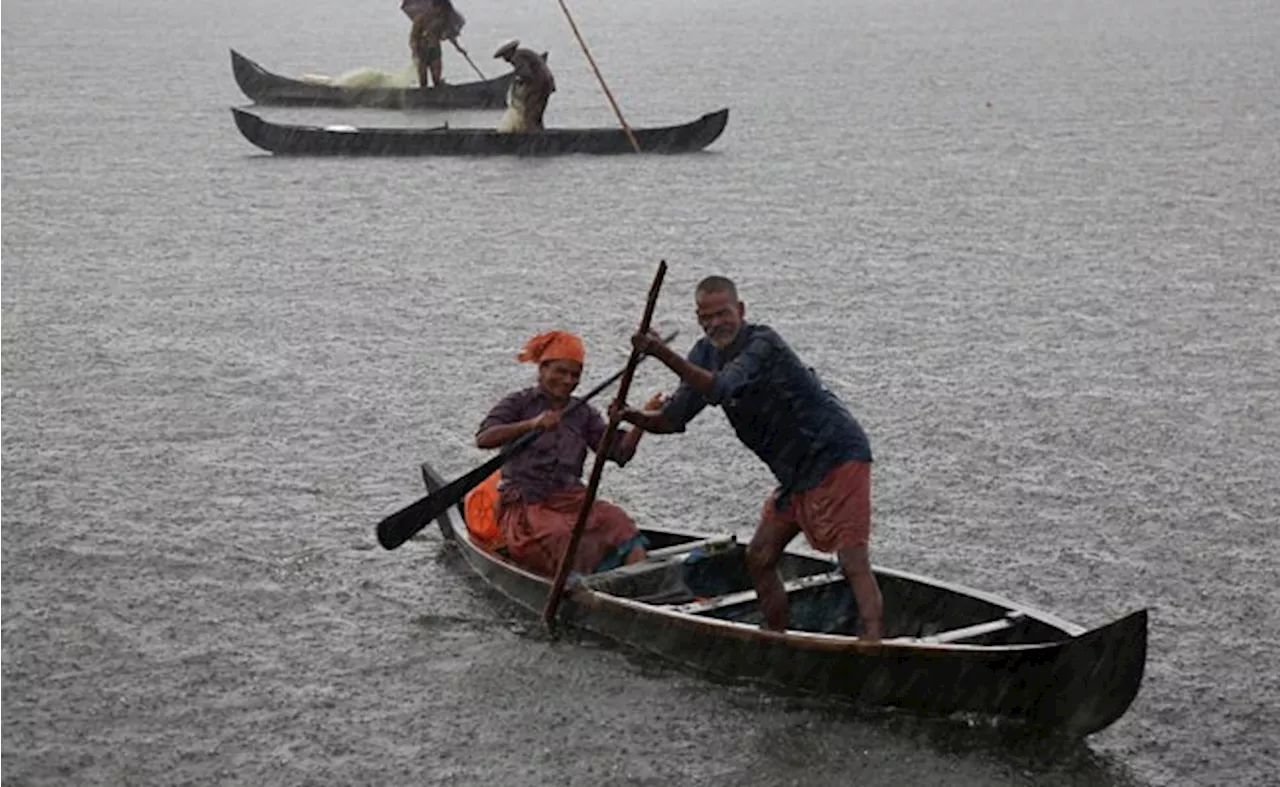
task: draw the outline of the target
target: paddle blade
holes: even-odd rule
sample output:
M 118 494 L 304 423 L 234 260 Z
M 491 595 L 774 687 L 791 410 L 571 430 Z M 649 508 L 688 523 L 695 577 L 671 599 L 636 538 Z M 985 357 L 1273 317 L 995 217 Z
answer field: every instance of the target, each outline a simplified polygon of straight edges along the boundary
M 379 543 L 384 549 L 393 550 L 401 545 L 453 506 L 461 502 L 468 492 L 477 487 L 507 460 L 509 453 L 504 451 L 487 462 L 414 503 L 382 520 L 376 530 Z

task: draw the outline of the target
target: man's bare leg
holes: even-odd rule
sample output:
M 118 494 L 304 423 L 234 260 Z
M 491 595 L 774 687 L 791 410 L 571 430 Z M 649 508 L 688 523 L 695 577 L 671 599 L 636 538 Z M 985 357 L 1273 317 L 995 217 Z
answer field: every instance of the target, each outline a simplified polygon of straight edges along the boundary
M 747 548 L 745 557 L 746 565 L 759 599 L 759 605 L 764 616 L 766 628 L 778 631 L 786 630 L 788 622 L 788 599 L 777 566 L 786 546 L 800 531 L 796 524 L 769 520 L 762 520 Z
M 838 558 L 856 599 L 863 625 L 863 634 L 861 638 L 870 641 L 879 641 L 883 634 L 883 603 L 882 596 L 870 564 L 868 547 L 864 544 L 840 548 L 837 553 Z

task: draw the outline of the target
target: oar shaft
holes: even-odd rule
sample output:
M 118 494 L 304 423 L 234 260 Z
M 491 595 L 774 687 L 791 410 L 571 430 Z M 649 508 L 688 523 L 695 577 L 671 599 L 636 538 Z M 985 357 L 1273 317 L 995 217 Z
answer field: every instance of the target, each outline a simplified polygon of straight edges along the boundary
M 611 417 L 595 458 L 585 497 L 568 544 L 559 564 L 543 613 L 544 624 L 554 633 L 556 615 L 568 575 L 593 505 L 605 462 L 611 453 L 612 444 L 618 430 L 618 420 Z M 639 332 L 645 333 L 649 331 L 652 317 L 667 267 L 664 259 L 660 264 L 650 289 Z M 625 404 L 635 369 L 644 356 L 633 348 L 614 399 L 616 404 Z

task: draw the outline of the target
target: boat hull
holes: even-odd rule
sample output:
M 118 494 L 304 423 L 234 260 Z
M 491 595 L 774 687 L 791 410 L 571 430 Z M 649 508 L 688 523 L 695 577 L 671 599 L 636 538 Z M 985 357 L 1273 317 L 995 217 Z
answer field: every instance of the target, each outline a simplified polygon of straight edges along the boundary
M 734 613 L 719 617 L 681 612 L 690 605 L 654 605 L 593 588 L 594 577 L 568 591 L 560 607 L 560 621 L 712 677 L 752 683 L 786 692 L 832 698 L 867 706 L 893 707 L 929 715 L 989 717 L 1021 724 L 1044 733 L 1079 738 L 1105 728 L 1124 714 L 1140 687 L 1146 661 L 1147 615 L 1145 609 L 1088 632 L 1045 613 L 977 591 L 898 571 L 876 568 L 886 603 L 886 622 L 914 630 L 919 636 L 890 635 L 877 644 L 852 636 L 804 631 L 770 632 Z M 551 584 L 480 548 L 469 539 L 460 506 L 437 519 L 445 537 L 457 545 L 467 564 L 494 589 L 535 614 L 543 609 Z M 1025 637 L 1038 641 L 997 644 L 930 643 L 926 633 L 967 623 L 992 610 L 1006 611 L 1019 620 Z M 815 571 L 825 561 L 789 553 L 783 574 Z M 645 531 L 660 544 L 697 537 L 665 531 Z M 444 483 L 426 464 L 422 472 L 430 490 Z M 803 607 L 798 596 L 792 599 L 793 619 Z M 988 637 L 1012 637 L 1013 627 Z M 841 581 L 832 587 L 847 594 Z
M 288 78 L 268 71 L 257 63 L 231 49 L 232 69 L 236 82 L 244 94 L 256 104 L 272 106 L 319 107 L 353 107 L 404 110 L 431 109 L 505 109 L 508 89 L 514 77 L 514 71 L 486 81 L 451 84 L 429 88 L 351 87 L 321 84 Z
M 505 133 L 490 129 L 357 128 L 349 126 L 308 126 L 271 123 L 243 109 L 231 108 L 237 127 L 248 141 L 262 149 L 278 155 L 317 156 L 476 156 L 496 155 L 539 156 L 574 154 L 626 154 L 634 152 L 629 140 L 621 129 L 551 129 L 530 133 Z M 724 109 L 683 125 L 633 130 L 642 152 L 669 154 L 693 152 L 704 149 L 720 136 L 727 122 L 728 110 Z

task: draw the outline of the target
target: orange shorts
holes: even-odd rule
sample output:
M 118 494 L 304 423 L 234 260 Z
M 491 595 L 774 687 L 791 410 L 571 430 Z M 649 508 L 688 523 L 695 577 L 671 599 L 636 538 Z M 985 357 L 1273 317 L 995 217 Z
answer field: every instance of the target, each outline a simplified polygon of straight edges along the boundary
M 817 487 L 800 492 L 792 492 L 787 510 L 777 511 L 775 504 L 777 493 L 776 489 L 766 500 L 762 516 L 765 522 L 776 522 L 798 527 L 814 550 L 831 553 L 848 546 L 865 546 L 869 545 L 871 518 L 871 462 L 849 461 L 834 467 Z

